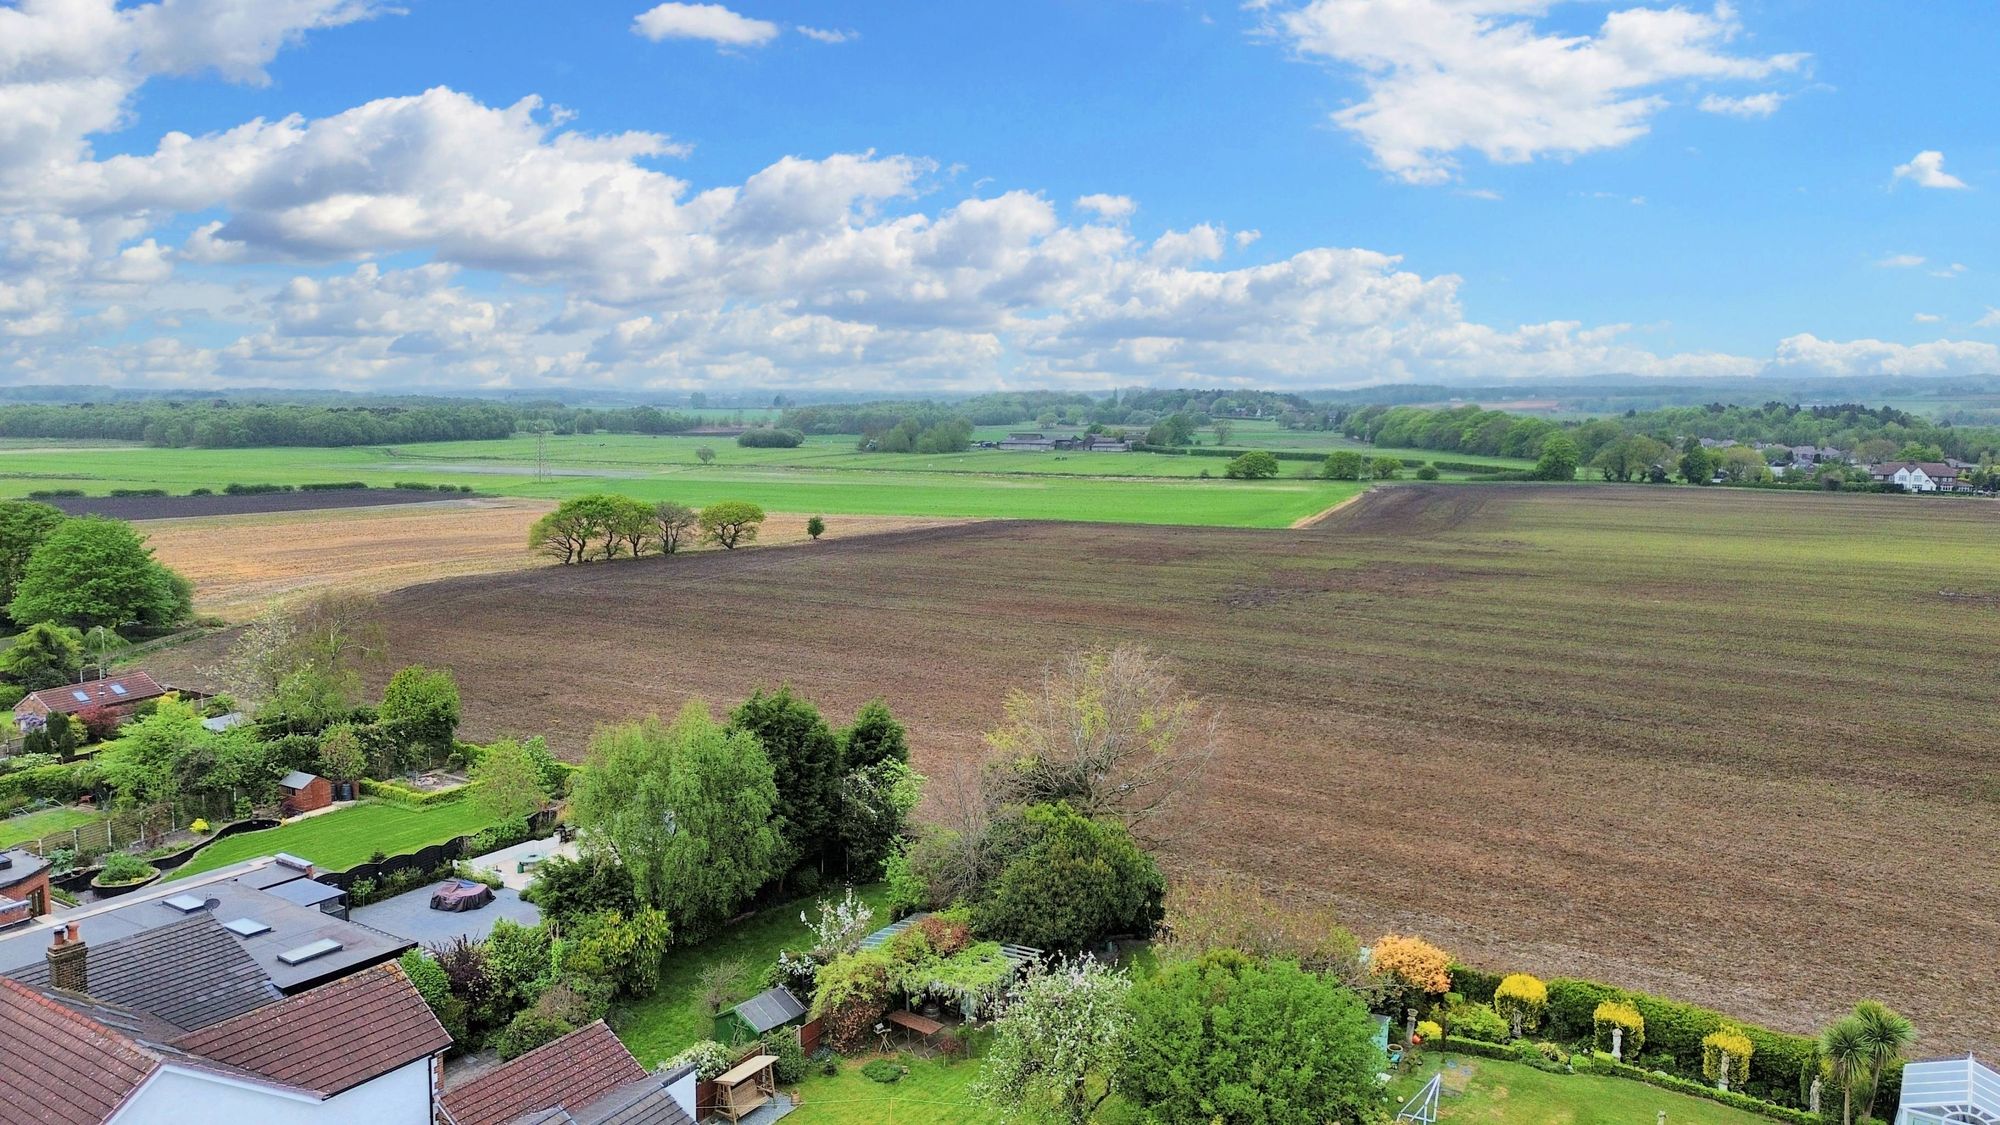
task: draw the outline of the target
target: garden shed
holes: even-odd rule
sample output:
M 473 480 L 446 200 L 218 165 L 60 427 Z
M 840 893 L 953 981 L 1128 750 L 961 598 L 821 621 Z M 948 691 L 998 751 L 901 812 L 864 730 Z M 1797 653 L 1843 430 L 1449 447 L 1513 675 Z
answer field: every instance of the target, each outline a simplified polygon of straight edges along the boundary
M 1896 1125 L 2000 1125 L 2000 1075 L 1969 1055 L 1962 1059 L 1910 1063 L 1904 1068 Z
M 279 784 L 283 809 L 288 816 L 327 807 L 333 801 L 331 785 L 326 779 L 303 771 L 294 770 L 280 779 Z
M 770 1031 L 804 1022 L 808 1009 L 785 987 L 777 985 L 717 1015 L 714 1026 L 715 1040 L 731 1047 L 758 1040 Z

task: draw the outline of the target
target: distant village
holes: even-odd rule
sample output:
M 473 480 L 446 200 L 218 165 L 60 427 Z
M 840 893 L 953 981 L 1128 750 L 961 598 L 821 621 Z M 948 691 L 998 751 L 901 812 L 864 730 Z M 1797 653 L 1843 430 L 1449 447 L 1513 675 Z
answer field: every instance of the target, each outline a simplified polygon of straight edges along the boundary
M 1845 465 L 1865 468 L 1873 483 L 1897 486 L 1908 492 L 1974 492 L 1980 490 L 1969 479 L 1981 466 L 1946 456 L 1942 461 L 1890 460 L 1864 465 L 1853 453 L 1834 447 L 1806 445 L 1790 446 L 1766 442 L 1745 443 L 1703 438 L 1699 442 L 1704 448 L 1718 450 L 1746 446 L 1765 456 L 1774 475 L 1781 478 L 1791 475 L 1816 473 L 1825 465 Z

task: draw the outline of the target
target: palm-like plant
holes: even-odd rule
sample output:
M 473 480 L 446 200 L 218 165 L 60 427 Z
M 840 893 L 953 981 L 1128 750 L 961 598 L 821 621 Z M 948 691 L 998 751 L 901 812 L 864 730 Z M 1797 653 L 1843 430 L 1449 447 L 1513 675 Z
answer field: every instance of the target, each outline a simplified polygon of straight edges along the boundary
M 1850 1018 L 1859 1024 L 1868 1057 L 1870 1087 L 1864 1110 L 1864 1117 L 1873 1116 L 1873 1110 L 1882 1075 L 1889 1064 L 1902 1058 L 1904 1051 L 1914 1042 L 1914 1027 L 1910 1020 L 1877 1001 L 1863 1001 L 1857 1004 Z
M 1849 1015 L 1834 1022 L 1822 1032 L 1820 1048 L 1828 1069 L 1828 1078 L 1841 1089 L 1843 1096 L 1842 1125 L 1852 1125 L 1852 1091 L 1857 1083 L 1866 1080 L 1872 1062 L 1867 1030 L 1857 1016 Z

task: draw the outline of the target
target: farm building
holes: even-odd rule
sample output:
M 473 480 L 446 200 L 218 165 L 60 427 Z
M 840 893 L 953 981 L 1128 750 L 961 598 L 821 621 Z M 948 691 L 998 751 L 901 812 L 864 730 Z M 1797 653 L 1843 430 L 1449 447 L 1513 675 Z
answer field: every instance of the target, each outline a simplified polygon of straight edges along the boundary
M 25 696 L 14 708 L 15 722 L 24 729 L 33 722 L 45 723 L 50 714 L 74 714 L 96 708 L 111 714 L 121 722 L 130 717 L 141 704 L 164 696 L 168 691 L 145 672 L 136 672 L 125 675 L 37 691 Z
M 282 795 L 281 804 L 287 816 L 327 807 L 333 800 L 331 783 L 324 778 L 302 771 L 295 770 L 282 777 L 278 783 Z
M 756 1041 L 770 1031 L 804 1022 L 808 1009 L 785 987 L 777 985 L 721 1013 L 715 1018 L 715 1040 L 733 1046 Z
M 1968 1055 L 1964 1059 L 1942 1060 L 1911 1063 L 1904 1068 L 1896 1125 L 2000 1125 L 2000 1075 Z

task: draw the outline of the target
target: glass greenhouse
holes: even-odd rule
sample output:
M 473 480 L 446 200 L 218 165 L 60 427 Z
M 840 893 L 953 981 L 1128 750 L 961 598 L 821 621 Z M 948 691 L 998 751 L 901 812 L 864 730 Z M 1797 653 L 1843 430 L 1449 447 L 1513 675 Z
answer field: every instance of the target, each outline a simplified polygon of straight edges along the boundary
M 1910 1063 L 1904 1070 L 1900 1107 L 1894 1125 L 2000 1125 L 2000 1075 L 1969 1055 L 1963 1059 Z

